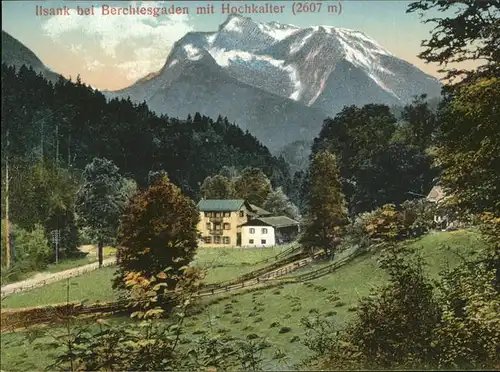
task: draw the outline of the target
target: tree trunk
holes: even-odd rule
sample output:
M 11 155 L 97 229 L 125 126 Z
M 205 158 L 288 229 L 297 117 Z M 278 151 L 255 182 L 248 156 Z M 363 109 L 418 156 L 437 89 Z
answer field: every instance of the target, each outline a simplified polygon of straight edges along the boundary
M 102 267 L 103 259 L 103 242 L 101 238 L 98 242 L 98 256 L 99 268 Z

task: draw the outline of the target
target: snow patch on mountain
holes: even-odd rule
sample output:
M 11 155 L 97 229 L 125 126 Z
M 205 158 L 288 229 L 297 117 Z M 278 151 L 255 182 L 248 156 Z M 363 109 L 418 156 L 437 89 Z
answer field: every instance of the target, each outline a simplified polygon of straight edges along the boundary
M 281 27 L 284 26 L 276 22 L 272 24 L 258 23 L 257 26 L 262 32 L 279 41 L 291 36 L 301 29 L 295 26 Z
M 203 56 L 201 50 L 197 48 L 190 44 L 186 44 L 188 45 L 184 45 L 183 49 L 187 54 L 187 58 L 192 61 L 196 61 L 201 59 Z

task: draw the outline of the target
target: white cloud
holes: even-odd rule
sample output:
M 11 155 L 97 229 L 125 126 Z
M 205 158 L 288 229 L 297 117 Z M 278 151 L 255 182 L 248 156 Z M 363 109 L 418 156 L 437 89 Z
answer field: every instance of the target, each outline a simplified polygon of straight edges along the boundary
M 70 47 L 70 51 L 75 54 L 80 54 L 83 50 L 83 45 L 81 44 L 71 44 Z
M 97 60 L 86 59 L 85 66 L 85 68 L 89 71 L 95 71 L 100 69 L 104 67 L 105 65 L 101 62 Z
M 157 17 L 150 15 L 101 15 L 101 7 L 95 6 L 95 15 L 82 16 L 78 15 L 73 11 L 70 16 L 54 16 L 45 21 L 42 27 L 44 32 L 56 42 L 61 43 L 68 39 L 68 48 L 74 53 L 89 53 L 87 48 L 83 48 L 81 44 L 75 44 L 74 39 L 82 40 L 82 36 L 89 42 L 97 40 L 101 50 L 108 58 L 117 59 L 114 66 L 126 71 L 129 79 L 134 80 L 136 74 L 144 74 L 155 70 L 164 62 L 173 43 L 193 29 L 187 15 L 161 15 Z M 151 2 L 137 2 L 123 3 L 119 6 L 123 8 L 130 6 L 159 7 L 167 7 L 169 3 Z M 90 56 L 92 61 L 103 56 Z M 126 56 L 121 55 L 120 51 L 126 51 Z M 87 63 L 87 68 L 92 65 Z

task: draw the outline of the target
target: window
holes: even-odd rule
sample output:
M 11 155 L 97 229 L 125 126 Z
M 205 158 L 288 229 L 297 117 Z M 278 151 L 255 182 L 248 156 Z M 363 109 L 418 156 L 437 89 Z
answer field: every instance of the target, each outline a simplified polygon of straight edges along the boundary
M 261 240 L 261 244 L 264 244 L 262 245 L 266 244 L 266 240 L 262 239 L 264 240 Z
M 249 242 L 249 244 L 254 244 L 254 240 L 252 239 L 250 239 Z
M 207 244 L 211 244 L 212 242 L 212 238 L 211 236 L 208 236 L 204 237 L 204 242 Z
M 217 212 L 216 215 L 216 217 L 222 217 L 222 213 L 221 212 Z
M 205 217 L 210 217 L 210 213 L 208 212 L 206 212 L 204 213 Z
M 215 236 L 214 239 L 214 244 L 220 244 L 221 242 L 220 236 Z
M 216 230 L 222 230 L 222 228 L 221 224 L 214 224 L 215 231 Z
M 225 230 L 230 230 L 230 224 L 228 223 L 224 223 L 223 228 Z
M 230 244 L 230 237 L 223 237 L 223 244 Z
M 245 213 L 244 215 L 244 211 L 240 211 L 239 215 L 240 217 L 244 217 Z
M 232 213 L 228 212 L 224 212 L 224 217 L 230 217 L 230 214 Z
M 209 223 L 206 223 L 206 229 L 209 230 L 211 229 L 211 223 L 207 222 Z
M 262 234 L 267 234 L 268 233 L 268 229 L 266 228 L 262 228 Z
M 255 229 L 254 228 L 250 228 L 249 231 L 250 234 L 254 234 L 255 233 Z

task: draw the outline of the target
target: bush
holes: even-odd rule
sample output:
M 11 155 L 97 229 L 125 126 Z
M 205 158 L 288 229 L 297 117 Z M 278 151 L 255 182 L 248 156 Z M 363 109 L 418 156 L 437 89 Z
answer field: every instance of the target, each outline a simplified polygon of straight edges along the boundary
M 285 326 L 286 327 L 281 327 L 279 331 L 280 334 L 287 333 L 291 332 L 293 330 L 289 327 Z
M 397 207 L 392 204 L 387 204 L 370 212 L 361 213 L 356 218 L 352 224 L 347 227 L 347 237 L 342 246 L 349 247 L 355 245 L 365 248 L 373 244 L 384 242 L 394 242 L 416 237 L 423 235 L 433 228 L 435 229 L 434 216 L 437 212 L 435 205 L 425 200 L 414 200 L 404 202 L 402 205 Z
M 440 281 L 435 283 L 424 275 L 422 260 L 407 248 L 397 252 L 393 251 L 386 254 L 381 262 L 390 275 L 389 284 L 373 292 L 371 296 L 362 299 L 355 310 L 355 318 L 340 335 L 332 342 L 329 355 L 324 366 L 328 369 L 446 369 L 496 369 L 500 364 L 500 356 L 497 351 L 500 343 L 500 320 L 498 313 L 500 302 L 495 283 L 496 268 L 489 266 L 488 256 L 472 261 L 465 261 L 454 270 L 444 272 Z
M 28 231 L 11 224 L 11 250 L 13 251 L 11 268 L 7 271 L 5 276 L 8 281 L 16 280 L 24 273 L 42 270 L 46 267 L 53 254 L 52 250 L 45 236 L 44 228 L 40 225 L 35 225 L 32 231 Z M 5 239 L 4 240 L 5 224 L 5 220 L 2 220 L 2 239 L 1 243 L 2 255 L 2 267 L 4 267 Z

